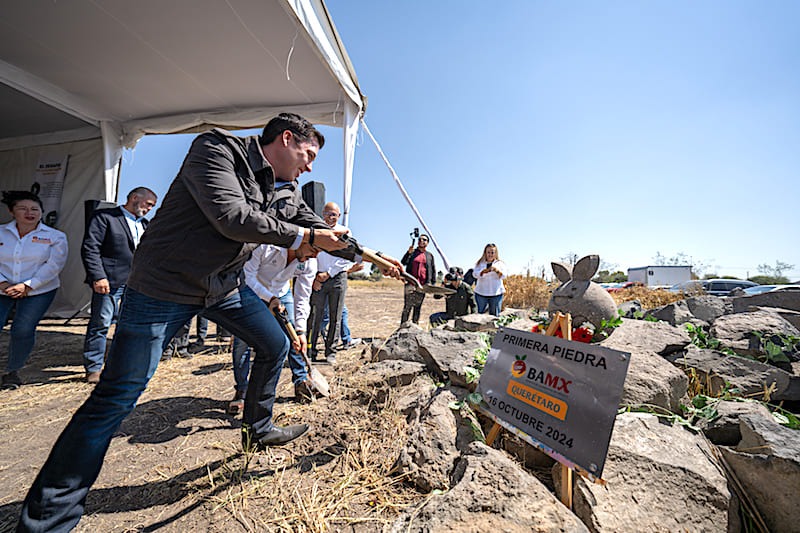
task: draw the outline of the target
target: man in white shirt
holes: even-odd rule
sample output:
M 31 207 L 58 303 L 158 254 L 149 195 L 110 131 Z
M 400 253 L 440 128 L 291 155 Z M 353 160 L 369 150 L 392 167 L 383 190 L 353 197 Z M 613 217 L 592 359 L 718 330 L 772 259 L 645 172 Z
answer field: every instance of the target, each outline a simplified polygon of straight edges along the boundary
M 314 291 L 311 296 L 312 317 L 311 318 L 309 352 L 312 361 L 317 359 L 316 343 L 323 326 L 324 311 L 327 304 L 330 319 L 326 335 L 324 340 L 326 361 L 331 364 L 335 363 L 335 347 L 340 334 L 343 307 L 347 288 L 347 272 L 353 267 L 355 263 L 346 259 L 336 257 L 321 251 L 317 256 L 318 264 L 318 271 L 313 286 Z M 323 208 L 322 218 L 335 231 L 348 231 L 346 227 L 337 223 L 340 213 L 340 207 L 335 202 L 328 202 Z
M 309 383 L 306 366 L 300 352 L 305 351 L 307 324 L 310 308 L 309 300 L 315 275 L 317 271 L 317 260 L 312 257 L 297 257 L 297 250 L 262 244 L 252 252 L 252 257 L 244 264 L 245 283 L 274 311 L 284 307 L 300 339 L 301 345 L 291 347 L 288 357 L 292 373 L 296 399 L 305 402 L 313 396 L 313 388 Z M 233 347 L 233 363 L 236 393 L 228 408 L 229 414 L 238 414 L 243 408 L 247 388 L 250 365 L 250 351 L 248 346 L 236 336 Z M 292 277 L 296 279 L 293 296 L 290 283 Z

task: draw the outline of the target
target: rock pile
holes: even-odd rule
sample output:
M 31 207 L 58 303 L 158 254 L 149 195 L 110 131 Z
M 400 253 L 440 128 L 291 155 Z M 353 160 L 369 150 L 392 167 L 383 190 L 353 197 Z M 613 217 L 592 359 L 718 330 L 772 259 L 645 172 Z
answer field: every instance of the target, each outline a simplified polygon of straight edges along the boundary
M 784 316 L 800 310 L 800 305 L 782 295 L 779 308 L 761 295 L 757 303 L 747 305 L 748 296 L 731 300 L 708 296 L 691 298 L 647 313 L 660 321 L 625 319 L 601 345 L 632 353 L 621 404 L 635 408 L 646 405 L 663 416 L 642 412 L 624 412 L 617 416 L 604 473 L 605 487 L 576 477 L 572 512 L 552 495 L 560 485 L 559 466 L 547 456 L 506 432 L 489 448 L 483 436 L 492 423 L 477 417 L 464 400 L 475 388 L 465 370 L 483 344 L 479 332 L 496 329 L 486 315 L 471 315 L 429 332 L 412 325 L 402 327 L 383 343 L 370 346 L 372 362 L 360 369 L 375 391 L 368 401 L 385 402 L 392 397 L 393 405 L 404 413 L 410 425 L 406 446 L 396 461 L 395 472 L 429 495 L 423 506 L 407 513 L 386 529 L 393 531 L 741 531 L 740 496 L 757 511 L 770 531 L 795 531 L 800 523 L 800 506 L 795 505 L 800 489 L 800 432 L 780 425 L 761 402 L 733 401 L 732 388 L 742 396 L 800 406 L 800 364 L 793 362 L 786 369 L 729 353 L 767 358 L 762 346 L 752 338 L 755 330 L 762 336 L 800 337 L 800 331 Z M 664 414 L 686 415 L 682 409 L 701 388 L 718 416 L 700 419 L 696 428 L 670 422 Z M 713 350 L 692 345 L 686 322 L 720 341 Z M 530 330 L 531 319 L 526 316 L 505 327 Z

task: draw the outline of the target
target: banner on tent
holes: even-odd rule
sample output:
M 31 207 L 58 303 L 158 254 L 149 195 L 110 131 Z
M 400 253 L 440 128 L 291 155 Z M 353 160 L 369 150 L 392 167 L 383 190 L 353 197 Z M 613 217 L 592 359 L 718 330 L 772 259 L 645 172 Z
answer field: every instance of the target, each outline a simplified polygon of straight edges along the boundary
M 38 195 L 43 204 L 43 222 L 49 226 L 56 227 L 58 222 L 58 214 L 60 207 L 65 177 L 68 165 L 69 155 L 62 156 L 46 156 L 40 158 L 34 175 L 34 181 L 31 187 L 31 191 Z

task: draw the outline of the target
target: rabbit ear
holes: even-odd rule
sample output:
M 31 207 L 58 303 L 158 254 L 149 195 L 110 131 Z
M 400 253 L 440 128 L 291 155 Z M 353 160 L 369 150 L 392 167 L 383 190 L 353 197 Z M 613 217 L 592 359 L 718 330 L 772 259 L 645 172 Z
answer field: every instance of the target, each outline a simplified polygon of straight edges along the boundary
M 573 275 L 574 279 L 587 281 L 591 279 L 597 271 L 599 267 L 600 260 L 598 255 L 588 255 L 579 260 L 576 264 L 573 270 Z
M 564 283 L 570 280 L 572 276 L 571 267 L 565 264 L 557 262 L 551 262 L 551 266 L 554 273 L 558 280 Z

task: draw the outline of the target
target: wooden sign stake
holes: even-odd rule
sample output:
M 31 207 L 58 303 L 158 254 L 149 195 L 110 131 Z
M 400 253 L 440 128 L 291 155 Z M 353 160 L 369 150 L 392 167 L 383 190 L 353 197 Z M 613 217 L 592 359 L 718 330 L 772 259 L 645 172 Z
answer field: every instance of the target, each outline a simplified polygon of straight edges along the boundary
M 560 464 L 561 472 L 561 485 L 559 493 L 559 499 L 568 509 L 572 510 L 573 500 L 573 470 L 564 464 Z M 564 314 L 558 311 L 544 334 L 550 336 L 554 336 L 557 331 L 561 330 L 562 336 L 565 340 L 572 340 L 572 319 L 570 313 Z M 491 446 L 499 434 L 502 426 L 495 422 L 486 437 L 486 445 Z

